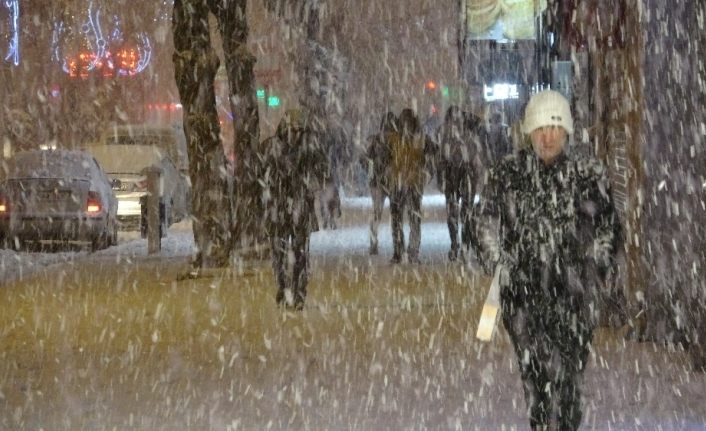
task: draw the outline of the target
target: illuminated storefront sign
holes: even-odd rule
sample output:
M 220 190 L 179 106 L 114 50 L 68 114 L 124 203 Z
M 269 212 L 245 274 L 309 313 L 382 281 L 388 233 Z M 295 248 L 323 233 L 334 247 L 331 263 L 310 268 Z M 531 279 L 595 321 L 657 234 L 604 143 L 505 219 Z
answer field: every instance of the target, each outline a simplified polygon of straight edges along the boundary
M 546 0 L 465 0 L 464 8 L 467 34 L 470 39 L 517 40 L 535 38 L 535 16 L 546 8 Z

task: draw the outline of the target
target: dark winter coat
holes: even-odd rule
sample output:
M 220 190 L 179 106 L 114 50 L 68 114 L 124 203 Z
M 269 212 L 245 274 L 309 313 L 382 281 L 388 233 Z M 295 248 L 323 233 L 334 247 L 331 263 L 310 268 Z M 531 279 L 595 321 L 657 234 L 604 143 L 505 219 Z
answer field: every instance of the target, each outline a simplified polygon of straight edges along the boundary
M 486 150 L 485 159 L 486 166 L 492 166 L 513 152 L 513 146 L 509 136 L 509 127 L 498 120 L 495 119 L 484 126 L 484 129 Z
M 324 139 L 323 146 L 327 156 L 329 171 L 325 179 L 326 182 L 335 184 L 336 186 L 340 185 L 343 170 L 349 162 L 350 156 L 345 130 L 339 126 L 333 126 L 322 134 Z
M 421 191 L 426 183 L 427 173 L 426 154 L 425 150 L 427 143 L 423 134 L 417 134 L 403 135 L 399 133 L 393 133 L 390 138 L 391 163 L 390 168 L 390 186 L 395 189 L 399 189 L 414 188 Z
M 371 137 L 366 155 L 366 167 L 369 177 L 369 185 L 372 187 L 381 187 L 387 190 L 389 183 L 391 155 L 389 140 L 391 132 L 381 132 Z
M 545 166 L 531 150 L 524 150 L 506 158 L 489 171 L 481 198 L 478 222 L 479 256 L 487 272 L 491 272 L 498 261 L 509 269 L 510 283 L 502 288 L 501 297 L 504 312 L 509 312 L 518 307 L 529 307 L 540 314 L 560 303 L 578 311 L 598 301 L 601 278 L 612 268 L 620 233 L 620 229 L 613 202 L 609 183 L 602 165 L 594 159 L 575 160 L 563 154 L 550 166 Z
M 262 198 L 265 211 L 265 224 L 268 232 L 281 231 L 281 227 L 288 226 L 294 229 L 306 227 L 309 232 L 319 230 L 315 210 L 315 197 L 322 184 L 328 169 L 326 154 L 315 132 L 300 132 L 290 143 L 275 136 L 269 138 L 262 142 L 259 153 L 261 158 L 261 172 L 259 180 L 262 188 Z
M 484 138 L 480 125 L 480 120 L 476 117 L 458 110 L 454 112 L 450 109 L 446 116 L 440 135 L 440 143 L 436 160 L 437 181 L 439 187 L 442 191 L 459 190 L 461 186 L 469 181 L 475 182 L 478 178 L 476 173 L 482 170 L 482 157 Z
M 421 193 L 426 183 L 434 174 L 434 166 L 435 142 L 423 132 L 415 113 L 411 108 L 401 110 L 397 131 L 390 134 L 388 139 L 391 154 L 390 167 L 390 188 L 399 191 L 414 190 Z

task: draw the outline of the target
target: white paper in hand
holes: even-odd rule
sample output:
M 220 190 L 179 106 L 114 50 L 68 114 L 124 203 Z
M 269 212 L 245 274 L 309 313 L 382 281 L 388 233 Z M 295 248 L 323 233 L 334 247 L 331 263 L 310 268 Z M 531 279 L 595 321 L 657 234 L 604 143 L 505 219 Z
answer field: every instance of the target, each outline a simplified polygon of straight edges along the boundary
M 497 265 L 494 274 L 483 308 L 476 335 L 476 337 L 482 341 L 487 342 L 491 340 L 494 333 L 500 308 L 500 285 L 501 273 L 506 269 L 501 265 Z

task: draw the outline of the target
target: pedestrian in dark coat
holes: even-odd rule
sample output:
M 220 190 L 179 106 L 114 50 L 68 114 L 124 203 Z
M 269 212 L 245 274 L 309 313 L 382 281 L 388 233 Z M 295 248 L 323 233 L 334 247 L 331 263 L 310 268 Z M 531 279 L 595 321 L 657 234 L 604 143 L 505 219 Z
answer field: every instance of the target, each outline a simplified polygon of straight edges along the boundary
M 489 114 L 489 119 L 484 122 L 486 153 L 486 162 L 487 166 L 492 166 L 513 152 L 513 146 L 509 134 L 510 130 L 508 125 L 503 122 L 501 113 L 495 113 Z
M 263 188 L 262 196 L 265 213 L 266 232 L 270 239 L 273 268 L 277 284 L 276 302 L 298 310 L 302 309 L 307 291 L 308 276 L 307 271 L 308 250 L 310 233 L 318 230 L 315 206 L 315 196 L 320 189 L 323 178 L 328 169 L 326 155 L 319 140 L 319 134 L 302 112 L 297 110 L 288 110 L 278 127 L 276 135 L 264 141 L 260 153 L 262 160 L 262 171 L 260 181 Z M 290 278 L 289 273 L 288 253 L 290 249 L 295 257 Z
M 462 222 L 462 238 L 463 250 L 468 250 L 475 247 L 476 238 L 475 215 L 474 207 L 476 203 L 475 199 L 483 179 L 489 169 L 513 153 L 513 148 L 509 133 L 509 129 L 502 121 L 501 113 L 492 113 L 487 120 L 469 112 L 466 115 L 467 128 L 470 132 L 470 147 L 474 155 L 472 161 L 473 177 L 464 183 L 469 188 L 462 196 L 468 199 L 461 201 L 461 209 L 459 217 Z
M 390 196 L 389 186 L 390 168 L 391 158 L 390 143 L 391 135 L 398 132 L 398 120 L 396 115 L 390 111 L 385 114 L 381 121 L 379 132 L 371 137 L 368 146 L 365 159 L 365 170 L 368 172 L 369 184 L 373 206 L 373 211 L 370 223 L 369 237 L 370 241 L 369 250 L 369 254 L 374 255 L 378 253 L 378 230 L 382 217 L 385 199 Z
M 342 176 L 342 172 L 347 162 L 348 143 L 344 129 L 341 126 L 337 125 L 328 128 L 321 137 L 327 156 L 329 169 L 325 176 L 319 200 L 320 210 L 324 229 L 337 229 L 336 219 L 342 216 L 340 191 Z
M 422 218 L 421 205 L 423 189 L 431 175 L 429 169 L 434 164 L 429 162 L 433 157 L 432 143 L 422 131 L 417 117 L 412 109 L 403 109 L 400 114 L 399 121 L 399 133 L 391 133 L 390 140 L 391 162 L 389 183 L 390 187 L 390 204 L 393 240 L 393 252 L 392 263 L 399 263 L 402 259 L 404 248 L 403 215 L 406 211 L 410 227 L 409 244 L 407 251 L 407 258 L 410 263 L 418 263 L 421 238 L 421 222 Z
M 448 255 L 449 260 L 453 261 L 457 259 L 460 247 L 459 242 L 459 220 L 463 220 L 462 227 L 463 243 L 467 245 L 471 242 L 471 216 L 470 211 L 472 207 L 480 161 L 478 132 L 480 121 L 477 117 L 471 118 L 472 114 L 464 113 L 458 106 L 452 105 L 447 110 L 441 132 L 440 147 L 437 158 L 437 171 L 438 185 L 445 195 L 447 215 L 447 223 L 451 242 L 451 246 Z
M 519 363 L 532 429 L 576 430 L 581 422 L 581 384 L 605 279 L 613 267 L 620 230 L 607 177 L 601 164 L 593 159 L 574 159 L 563 151 L 568 137 L 574 130 L 568 101 L 559 93 L 549 90 L 534 95 L 527 105 L 522 131 L 530 136 L 532 146 L 504 159 L 490 170 L 480 201 L 478 254 L 487 273 L 499 271 L 501 283 L 500 297 L 503 323 L 511 338 Z

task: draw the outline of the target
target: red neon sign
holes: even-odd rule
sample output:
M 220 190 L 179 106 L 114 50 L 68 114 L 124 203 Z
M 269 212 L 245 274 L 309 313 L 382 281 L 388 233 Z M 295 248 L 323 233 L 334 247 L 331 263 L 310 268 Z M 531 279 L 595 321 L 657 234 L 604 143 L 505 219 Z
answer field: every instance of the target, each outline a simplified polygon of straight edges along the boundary
M 137 74 L 140 57 L 138 52 L 133 48 L 124 48 L 119 50 L 113 55 L 110 51 L 106 51 L 102 58 L 97 58 L 94 52 L 80 52 L 77 56 L 68 58 L 66 62 L 69 76 L 73 78 L 88 78 L 91 74 L 102 75 L 103 77 L 126 76 L 133 76 Z

